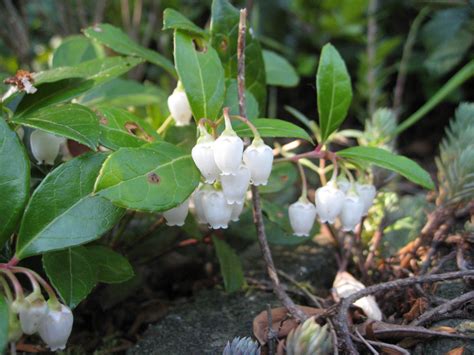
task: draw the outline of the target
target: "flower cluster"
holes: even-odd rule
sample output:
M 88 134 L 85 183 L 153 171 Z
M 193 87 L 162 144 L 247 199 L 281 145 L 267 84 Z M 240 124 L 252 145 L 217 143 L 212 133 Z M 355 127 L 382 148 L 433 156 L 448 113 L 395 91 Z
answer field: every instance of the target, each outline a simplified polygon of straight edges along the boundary
M 289 218 L 293 231 L 296 236 L 308 236 L 317 216 L 321 223 L 328 223 L 333 224 L 338 217 L 344 231 L 354 231 L 356 227 L 360 222 L 363 216 L 367 215 L 368 211 L 372 204 L 376 194 L 375 186 L 368 184 L 350 183 L 346 181 L 337 182 L 332 178 L 326 185 L 321 187 L 316 190 L 315 199 L 315 204 L 311 203 L 307 198 L 305 194 L 296 202 L 289 206 Z
M 214 229 L 227 228 L 230 221 L 237 221 L 243 209 L 245 199 L 249 185 L 266 185 L 272 169 L 273 157 L 272 149 L 256 133 L 253 142 L 244 151 L 244 142 L 233 130 L 227 110 L 224 109 L 225 129 L 220 136 L 216 139 L 207 131 L 203 124 L 198 125 L 200 136 L 192 150 L 192 157 L 203 178 L 204 182 L 194 193 L 192 197 L 198 223 L 207 224 Z M 163 214 L 168 225 L 183 225 L 188 212 L 189 200 Z

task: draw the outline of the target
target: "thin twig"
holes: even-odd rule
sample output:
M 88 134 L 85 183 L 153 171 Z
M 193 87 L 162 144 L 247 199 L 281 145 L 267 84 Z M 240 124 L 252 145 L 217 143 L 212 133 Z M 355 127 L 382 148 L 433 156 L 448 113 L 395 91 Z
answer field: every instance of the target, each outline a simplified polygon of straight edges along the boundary
M 429 8 L 425 7 L 418 14 L 412 24 L 410 28 L 406 42 L 405 42 L 400 63 L 393 95 L 393 106 L 392 108 L 396 118 L 400 115 L 403 97 L 403 93 L 407 74 L 408 64 L 419 28 L 421 24 L 429 12 Z
M 365 339 L 366 342 L 370 344 L 378 347 L 390 349 L 399 352 L 403 355 L 410 355 L 410 352 L 403 348 L 399 346 L 392 344 L 379 341 L 377 341 L 369 340 Z M 354 337 L 354 341 L 355 340 L 359 342 L 363 342 L 362 341 Z
M 377 71 L 376 64 L 376 47 L 377 27 L 377 23 L 375 15 L 378 5 L 378 0 L 370 0 L 368 10 L 367 42 L 367 64 L 368 68 L 367 75 L 367 82 L 369 95 L 368 100 L 367 107 L 368 115 L 371 117 L 375 111 L 377 103 L 376 80 Z
M 361 342 L 370 350 L 372 354 L 376 355 L 380 355 L 379 354 L 372 346 L 360 333 L 356 328 L 355 330 L 355 334 L 356 332 L 357 337 L 353 336 L 353 338 L 357 338 L 358 337 Z
M 267 315 L 268 333 L 267 337 L 268 351 L 269 355 L 274 355 L 274 336 L 272 324 L 273 324 L 272 316 L 272 312 L 271 305 L 267 303 Z
M 474 270 L 467 271 L 453 272 L 440 274 L 414 277 L 392 281 L 371 286 L 361 290 L 345 298 L 340 302 L 338 311 L 333 319 L 339 338 L 340 344 L 347 353 L 352 354 L 358 354 L 357 350 L 354 347 L 354 345 L 350 336 L 351 333 L 347 321 L 348 311 L 351 305 L 357 300 L 361 298 L 378 292 L 385 291 L 396 288 L 401 288 L 422 283 L 431 283 L 461 278 L 468 276 L 474 276 Z
M 267 269 L 268 274 L 272 282 L 273 289 L 278 298 L 292 316 L 299 321 L 303 321 L 308 318 L 305 313 L 299 309 L 285 291 L 280 283 L 268 243 L 266 236 L 260 199 L 258 188 L 253 185 L 251 186 L 254 222 L 256 226 L 258 239 L 263 256 Z M 245 90 L 245 47 L 246 25 L 246 11 L 244 8 L 240 13 L 239 29 L 237 54 L 238 60 L 238 74 L 237 78 L 238 82 L 239 108 L 240 117 L 246 117 Z
M 429 322 L 434 318 L 441 314 L 450 313 L 464 304 L 473 300 L 474 300 L 474 291 L 472 291 L 450 300 L 449 301 L 434 308 L 424 313 L 418 318 L 412 321 L 409 325 L 415 326 L 419 326 L 425 324 Z

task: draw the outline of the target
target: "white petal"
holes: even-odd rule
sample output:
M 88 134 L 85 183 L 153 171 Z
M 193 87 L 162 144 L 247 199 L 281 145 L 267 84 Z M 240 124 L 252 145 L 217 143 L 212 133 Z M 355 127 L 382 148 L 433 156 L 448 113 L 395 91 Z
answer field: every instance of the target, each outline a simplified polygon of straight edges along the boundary
M 205 179 L 206 183 L 214 183 L 218 178 L 220 173 L 220 169 L 216 164 L 214 158 L 214 153 L 213 148 L 215 141 L 210 141 L 208 142 L 198 143 L 193 147 L 192 152 L 192 157 L 196 165 Z
M 196 219 L 198 223 L 203 224 L 208 224 L 205 214 L 203 203 L 203 199 L 204 195 L 209 191 L 203 190 L 202 189 L 197 191 L 193 194 L 194 207 L 194 211 L 196 215 Z
M 180 226 L 184 225 L 186 217 L 187 217 L 189 206 L 189 199 L 187 199 L 181 204 L 176 207 L 164 212 L 163 211 L 163 216 L 166 220 L 166 224 L 169 226 Z
M 361 197 L 354 195 L 350 193 L 345 197 L 342 210 L 340 216 L 341 223 L 344 231 L 353 231 L 360 222 L 364 211 L 364 203 Z
M 221 181 L 222 189 L 228 203 L 231 204 L 237 203 L 238 204 L 242 204 L 245 198 L 246 193 L 250 182 L 250 171 L 245 165 L 241 165 L 235 175 L 221 175 Z
M 73 320 L 73 315 L 70 309 L 64 305 L 61 305 L 61 310 L 50 310 L 42 320 L 38 329 L 38 332 L 43 341 L 49 346 L 52 351 L 55 351 L 59 349 L 64 349 L 72 330 Z
M 39 164 L 43 164 L 54 165 L 54 162 L 59 152 L 60 146 L 62 139 L 52 134 L 40 130 L 36 130 L 30 134 L 30 145 L 33 156 L 35 157 Z
M 215 142 L 213 147 L 214 155 L 215 162 L 221 171 L 222 175 L 231 175 L 236 174 L 240 166 L 242 161 L 243 151 L 243 141 L 238 136 L 226 135 L 222 134 Z
M 362 199 L 364 203 L 364 207 L 363 216 L 367 215 L 368 211 L 372 205 L 376 195 L 376 191 L 375 186 L 368 184 L 356 184 L 356 189 L 358 193 Z
M 168 107 L 171 115 L 176 122 L 176 126 L 184 126 L 189 125 L 190 121 L 192 117 L 192 113 L 189 102 L 186 95 L 184 91 L 175 90 L 168 98 Z
M 289 206 L 289 216 L 290 222 L 295 236 L 308 236 L 313 226 L 315 218 L 317 213 L 316 208 L 313 203 L 307 202 L 303 202 L 299 201 L 294 203 Z
M 231 218 L 232 212 L 232 206 L 228 204 L 224 195 L 222 191 L 210 191 L 204 195 L 202 200 L 205 214 L 207 220 L 211 228 L 216 229 L 222 228 L 226 229 Z
M 237 203 L 232 205 L 231 221 L 237 222 L 239 219 L 244 207 L 244 204 L 237 204 Z
M 251 183 L 256 186 L 261 185 L 266 185 L 272 170 L 273 157 L 273 153 L 271 148 L 267 145 L 263 144 L 255 146 L 252 144 L 245 150 L 243 155 L 243 159 L 245 163 L 250 170 L 251 174 Z
M 37 332 L 40 324 L 43 319 L 46 315 L 48 311 L 47 303 L 43 301 L 44 302 L 39 302 L 31 304 L 30 303 L 25 307 L 20 310 L 19 315 L 20 322 L 22 330 L 25 334 L 31 335 Z
M 342 209 L 345 196 L 343 192 L 337 188 L 328 183 L 328 185 L 321 187 L 316 190 L 316 205 L 318 216 L 322 224 L 323 223 L 327 222 L 330 223 L 334 223 L 335 220 L 340 213 Z

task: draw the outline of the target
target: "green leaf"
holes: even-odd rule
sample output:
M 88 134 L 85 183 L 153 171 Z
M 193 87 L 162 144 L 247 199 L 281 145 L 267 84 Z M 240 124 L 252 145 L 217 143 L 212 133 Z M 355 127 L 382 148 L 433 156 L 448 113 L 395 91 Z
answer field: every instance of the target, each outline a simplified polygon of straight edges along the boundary
M 197 48 L 192 36 L 180 31 L 175 31 L 174 42 L 175 40 L 174 54 L 176 69 L 180 79 L 184 87 L 195 119 L 207 118 L 213 120 L 220 116 L 221 110 L 225 95 L 225 84 L 224 71 L 216 51 L 210 45 L 206 44 L 207 48 Z
M 258 187 L 261 194 L 269 193 L 274 193 L 290 187 L 296 182 L 298 175 L 294 164 L 289 162 L 282 162 L 274 165 L 270 176 L 267 185 Z
M 65 303 L 71 308 L 75 308 L 91 291 L 97 283 L 97 265 L 91 263 L 88 249 L 82 245 L 77 247 L 65 249 L 57 252 L 47 253 L 43 255 L 43 267 L 50 281 Z
M 90 60 L 95 59 L 99 57 L 99 53 L 98 47 L 93 45 L 90 40 L 82 36 L 72 36 L 67 38 L 61 43 L 59 47 L 55 49 L 52 59 L 52 67 L 55 68 L 66 66 L 74 66 L 78 64 Z
M 88 107 L 76 104 L 64 104 L 62 105 L 45 107 L 18 117 L 13 117 L 12 121 L 16 123 L 30 127 L 39 129 L 61 136 L 69 138 L 85 145 L 95 150 L 98 144 L 99 138 L 99 121 L 95 113 Z
M 100 195 L 110 200 L 115 204 L 119 206 L 141 211 L 156 212 L 165 211 L 174 207 L 183 202 L 195 190 L 199 183 L 200 175 L 192 160 L 191 155 L 171 144 L 164 142 L 155 142 L 136 148 L 123 148 L 110 155 L 105 162 L 96 183 L 95 191 Z
M 415 162 L 403 156 L 397 155 L 381 148 L 358 146 L 345 149 L 337 152 L 337 155 L 344 158 L 352 160 L 357 163 L 371 163 L 383 168 L 396 172 L 403 176 L 409 180 L 422 186 L 429 189 L 434 189 L 434 184 L 429 174 Z
M 313 142 L 310 136 L 306 132 L 305 130 L 298 126 L 286 121 L 277 119 L 263 118 L 259 118 L 252 121 L 252 122 L 256 127 L 262 137 L 277 137 L 296 138 L 300 138 L 308 141 L 312 143 Z M 238 123 L 234 124 L 234 129 L 239 136 L 244 137 L 253 137 L 253 133 L 249 127 L 243 123 Z
M 17 225 L 29 196 L 30 180 L 30 164 L 24 148 L 17 135 L 8 125 L 4 119 L 0 117 L 0 199 L 3 203 L 0 203 L 0 249 L 13 232 Z
M 165 95 L 164 91 L 157 87 L 152 85 L 145 85 L 132 80 L 118 78 L 96 87 L 89 91 L 82 97 L 80 98 L 79 103 L 91 106 L 91 105 L 106 104 L 126 108 L 132 106 L 142 106 L 161 103 L 160 97 Z
M 339 128 L 345 118 L 352 99 L 352 94 L 351 81 L 344 62 L 336 49 L 330 44 L 326 44 L 322 51 L 316 78 L 317 94 L 317 99 L 322 142 L 326 140 L 330 134 Z
M 141 46 L 134 41 L 120 29 L 109 24 L 99 24 L 84 30 L 84 34 L 88 37 L 96 40 L 100 43 L 110 48 L 116 52 L 127 55 L 140 57 L 164 69 L 174 76 L 176 75 L 173 65 L 169 60 L 157 52 Z
M 75 67 L 63 67 L 38 73 L 35 77 L 38 90 L 34 95 L 25 95 L 21 101 L 15 113 L 16 118 L 44 107 L 69 100 L 87 91 L 92 88 L 110 80 L 125 73 L 141 62 L 141 60 L 136 58 L 112 57 L 110 58 L 98 59 L 82 63 Z
M 183 15 L 179 12 L 171 8 L 164 9 L 163 18 L 163 30 L 167 30 L 170 29 L 186 31 L 203 37 L 207 37 L 207 33 L 202 29 L 196 25 Z
M 238 88 L 238 84 L 236 79 L 226 79 L 226 94 L 225 98 L 224 107 L 229 107 L 231 115 L 240 115 L 239 107 Z M 253 120 L 258 117 L 259 112 L 259 108 L 258 103 L 253 95 L 249 90 L 245 90 L 246 100 L 246 114 L 248 119 Z
M 123 210 L 114 206 L 104 198 L 92 194 L 95 181 L 106 155 L 88 153 L 64 163 L 50 173 L 46 177 L 36 189 L 32 196 L 22 219 L 16 249 L 16 256 L 21 259 L 32 255 L 82 244 L 98 238 L 116 224 L 123 214 Z
M 106 105 L 97 107 L 97 111 L 101 118 L 100 121 L 100 144 L 112 150 L 116 150 L 122 147 L 138 147 L 155 140 L 162 140 L 156 132 L 146 121 L 141 118 L 134 115 L 127 110 Z
M 7 301 L 5 297 L 1 292 L 0 295 L 0 354 L 3 354 L 8 344 L 8 338 L 9 322 L 10 312 L 9 307 Z
M 263 56 L 265 65 L 266 79 L 268 85 L 280 86 L 287 87 L 293 87 L 299 84 L 299 77 L 294 68 L 286 59 L 273 51 L 263 50 Z
M 89 263 L 97 270 L 97 279 L 99 282 L 110 283 L 121 283 L 128 280 L 134 276 L 134 272 L 132 267 L 126 258 L 111 249 L 104 246 L 97 245 L 87 246 Z
M 240 15 L 239 10 L 232 6 L 228 0 L 213 0 L 211 11 L 211 44 L 218 52 L 225 70 L 225 74 L 227 78 L 237 78 L 237 50 L 238 26 Z M 259 41 L 250 34 L 247 29 L 246 39 L 245 58 L 245 75 L 246 89 L 250 91 L 256 99 L 262 112 L 266 105 L 266 89 L 265 66 L 261 47 Z
M 245 283 L 245 281 L 241 263 L 239 257 L 235 252 L 225 241 L 221 240 L 214 236 L 212 238 L 220 266 L 222 276 L 223 276 L 225 288 L 227 292 L 234 292 L 240 290 Z

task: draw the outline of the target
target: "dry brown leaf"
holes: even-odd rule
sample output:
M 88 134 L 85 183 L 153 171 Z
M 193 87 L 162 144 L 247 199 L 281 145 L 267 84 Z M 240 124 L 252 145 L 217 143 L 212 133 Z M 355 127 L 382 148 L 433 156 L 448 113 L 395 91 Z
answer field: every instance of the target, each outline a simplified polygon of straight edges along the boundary
M 430 328 L 431 330 L 443 332 L 450 334 L 454 334 L 457 333 L 456 329 L 451 327 L 445 326 L 439 326 L 431 328 Z
M 286 337 L 292 329 L 300 324 L 294 319 L 290 315 L 285 307 L 280 307 L 272 309 L 272 329 L 279 339 Z M 253 332 L 255 337 L 257 338 L 261 345 L 265 345 L 267 341 L 269 328 L 268 327 L 268 316 L 267 311 L 263 311 L 255 317 L 253 323 Z M 324 311 L 318 308 L 302 306 L 297 306 L 308 316 L 317 316 L 322 314 Z
M 411 309 L 403 315 L 404 319 L 410 322 L 415 319 L 419 317 L 422 313 L 424 313 L 428 306 L 428 301 L 424 298 L 419 298 L 415 300 L 415 301 L 412 305 Z
M 464 353 L 464 348 L 463 346 L 461 347 L 455 348 L 447 352 L 446 355 L 463 355 Z

